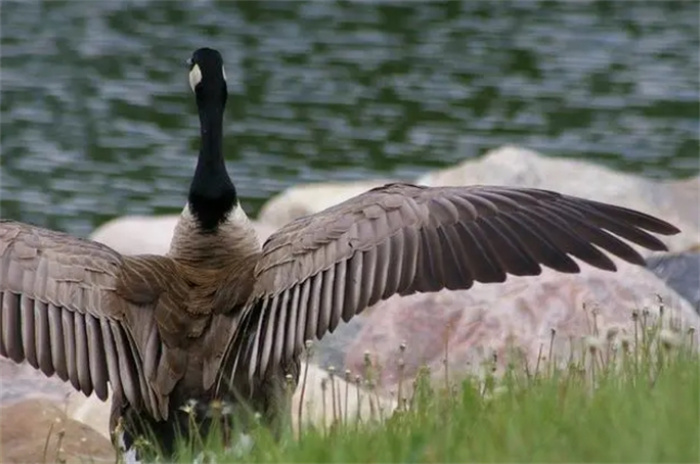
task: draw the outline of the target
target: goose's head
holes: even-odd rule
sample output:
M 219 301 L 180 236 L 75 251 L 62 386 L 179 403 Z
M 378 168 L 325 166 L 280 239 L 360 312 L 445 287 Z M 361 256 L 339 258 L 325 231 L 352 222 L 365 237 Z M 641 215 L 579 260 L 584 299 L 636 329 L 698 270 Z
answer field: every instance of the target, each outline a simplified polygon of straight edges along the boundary
M 224 105 L 227 95 L 226 76 L 221 55 L 217 50 L 206 48 L 200 48 L 193 53 L 192 57 L 186 61 L 190 68 L 189 75 L 189 82 L 192 90 L 196 95 L 198 102 L 215 101 L 221 101 Z

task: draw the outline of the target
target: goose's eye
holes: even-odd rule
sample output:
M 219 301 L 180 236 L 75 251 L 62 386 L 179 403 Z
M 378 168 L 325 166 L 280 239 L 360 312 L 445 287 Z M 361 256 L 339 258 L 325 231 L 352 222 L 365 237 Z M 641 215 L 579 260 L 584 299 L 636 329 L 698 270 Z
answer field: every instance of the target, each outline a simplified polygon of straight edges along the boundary
M 199 65 L 193 64 L 189 73 L 189 80 L 190 86 L 193 92 L 194 92 L 197 85 L 201 82 L 202 78 L 202 74 Z

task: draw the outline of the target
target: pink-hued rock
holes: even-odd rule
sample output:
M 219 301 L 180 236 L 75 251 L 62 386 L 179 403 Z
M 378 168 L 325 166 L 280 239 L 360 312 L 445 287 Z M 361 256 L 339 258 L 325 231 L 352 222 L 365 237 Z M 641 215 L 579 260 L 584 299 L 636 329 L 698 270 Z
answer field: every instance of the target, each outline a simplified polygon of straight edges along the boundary
M 403 356 L 405 363 L 405 378 L 414 377 L 419 366 L 427 364 L 436 378 L 443 378 L 446 346 L 450 377 L 484 373 L 484 362 L 493 360 L 493 353 L 497 353 L 498 367 L 502 369 L 515 348 L 525 355 L 529 365 L 535 367 L 540 349 L 545 357 L 548 353 L 552 329 L 556 330 L 553 352 L 557 360 L 566 361 L 570 353 L 570 336 L 580 348 L 581 338 L 593 334 L 593 312 L 597 312 L 596 321 L 599 335 L 604 338 L 609 328 L 618 328 L 620 336 L 634 333 L 632 311 L 647 308 L 652 315 L 659 313 L 658 293 L 663 299 L 666 319 L 674 318 L 697 328 L 700 318 L 689 304 L 646 269 L 617 262 L 619 270 L 616 274 L 582 265 L 582 274 L 568 275 L 545 269 L 539 277 L 509 277 L 505 284 L 475 284 L 471 290 L 419 294 L 403 297 L 395 296 L 370 308 L 361 318 L 362 328 L 354 341 L 347 348 L 346 367 L 356 372 L 363 372 L 364 353 L 369 350 L 373 362 L 381 366 L 380 386 L 386 390 L 396 385 L 398 378 L 399 345 L 404 341 L 407 346 Z
M 81 463 L 81 462 L 110 463 L 115 462 L 115 452 L 110 441 L 88 426 L 69 418 L 57 404 L 49 400 L 29 399 L 0 408 L 0 461 L 4 463 L 27 463 L 50 462 Z

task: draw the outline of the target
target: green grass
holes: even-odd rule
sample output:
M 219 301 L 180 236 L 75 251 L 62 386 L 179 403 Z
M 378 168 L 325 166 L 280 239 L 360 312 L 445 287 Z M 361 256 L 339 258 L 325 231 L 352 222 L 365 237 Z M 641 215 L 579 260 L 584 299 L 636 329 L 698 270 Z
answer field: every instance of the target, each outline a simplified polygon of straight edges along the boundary
M 469 378 L 457 386 L 432 385 L 425 373 L 417 378 L 406 406 L 383 422 L 339 425 L 328 430 L 306 428 L 298 440 L 290 435 L 277 442 L 261 427 L 251 433 L 256 443 L 250 451 L 237 459 L 247 462 L 519 462 L 698 462 L 700 458 L 700 356 L 687 342 L 694 334 L 682 334 L 680 346 L 664 344 L 669 338 L 657 327 L 641 327 L 638 342 L 619 345 L 617 350 L 595 345 L 583 351 L 584 356 L 560 369 L 544 363 L 534 373 L 516 361 L 499 380 L 488 374 L 480 380 Z M 210 436 L 206 454 L 221 462 L 231 462 L 233 457 L 224 453 Z M 193 454 L 185 451 L 180 457 L 181 462 L 192 462 Z

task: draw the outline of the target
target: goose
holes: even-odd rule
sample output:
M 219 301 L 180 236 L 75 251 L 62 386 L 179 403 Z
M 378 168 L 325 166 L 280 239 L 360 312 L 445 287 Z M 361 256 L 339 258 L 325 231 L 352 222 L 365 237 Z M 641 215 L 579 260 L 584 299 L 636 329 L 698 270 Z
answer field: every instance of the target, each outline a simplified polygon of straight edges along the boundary
M 674 225 L 638 211 L 545 190 L 482 185 L 455 187 L 425 187 L 400 182 L 376 187 L 318 213 L 293 220 L 260 243 L 239 201 L 238 193 L 225 166 L 222 139 L 223 117 L 228 95 L 222 55 L 212 48 L 199 48 L 189 59 L 189 84 L 194 94 L 200 122 L 200 149 L 188 195 L 167 254 L 125 256 L 99 243 L 11 220 L 0 221 L 0 355 L 19 363 L 24 361 L 47 376 L 57 376 L 85 394 L 113 398 L 110 422 L 116 448 L 129 452 L 148 431 L 166 456 L 172 455 L 178 433 L 190 433 L 190 418 L 206 429 L 213 421 L 198 405 L 220 400 L 249 407 L 271 426 L 288 412 L 285 400 L 289 382 L 298 383 L 301 357 L 307 340 L 317 340 L 372 305 L 395 294 L 470 288 L 474 282 L 500 283 L 510 276 L 537 276 L 545 266 L 564 273 L 579 273 L 578 261 L 609 271 L 617 270 L 610 254 L 636 265 L 644 265 L 644 259 L 629 243 L 660 252 L 667 247 L 653 234 L 670 235 L 680 232 Z

